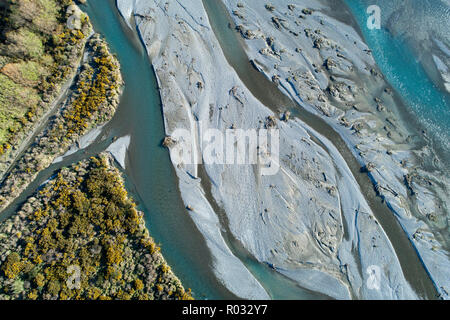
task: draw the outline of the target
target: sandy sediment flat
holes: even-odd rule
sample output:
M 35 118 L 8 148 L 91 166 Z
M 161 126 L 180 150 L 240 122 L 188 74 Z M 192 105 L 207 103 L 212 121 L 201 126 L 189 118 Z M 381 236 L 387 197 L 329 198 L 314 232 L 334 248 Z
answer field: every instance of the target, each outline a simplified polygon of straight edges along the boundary
M 191 134 L 196 157 L 204 157 L 197 119 L 208 127 L 224 131 L 230 128 L 255 129 L 274 125 L 280 133 L 279 169 L 275 175 L 263 176 L 264 165 L 204 165 L 211 187 L 213 199 L 207 198 L 195 164 L 174 164 L 180 181 L 181 195 L 195 223 L 204 236 L 215 259 L 214 267 L 217 275 L 232 292 L 243 298 L 267 298 L 268 294 L 240 260 L 232 254 L 220 232 L 222 228 L 211 203 L 215 202 L 225 211 L 232 234 L 257 260 L 272 265 L 277 270 L 305 287 L 339 299 L 366 298 L 404 299 L 417 297 L 405 279 L 397 257 L 391 243 L 367 203 L 345 161 L 332 143 L 297 118 L 282 119 L 253 96 L 224 57 L 201 2 L 191 3 L 172 2 L 163 3 L 117 0 L 118 7 L 128 23 L 133 15 L 156 72 L 162 100 L 166 134 L 170 136 L 178 129 L 187 129 Z M 265 25 L 268 17 L 260 18 L 268 10 L 258 1 L 258 8 L 249 10 L 244 3 L 246 27 L 240 31 L 251 38 L 248 42 L 248 55 L 259 62 L 269 78 L 279 80 L 284 89 L 308 109 L 318 114 L 328 114 L 329 122 L 345 137 L 349 144 L 356 145 L 355 131 L 340 124 L 343 120 L 376 125 L 377 117 L 365 118 L 369 112 L 358 112 L 353 108 L 344 111 L 334 106 L 324 92 L 321 106 L 314 106 L 312 101 L 305 103 L 297 93 L 305 92 L 318 101 L 317 90 L 326 90 L 329 84 L 327 76 L 314 72 L 313 65 L 322 66 L 323 58 L 313 48 L 309 49 L 316 60 L 311 60 L 299 53 L 298 58 L 280 59 L 281 43 L 292 58 L 296 43 L 283 32 L 268 40 L 264 32 L 273 31 L 274 27 Z M 358 69 L 361 74 L 369 77 L 373 59 L 362 50 L 367 48 L 354 30 L 340 23 L 340 30 L 359 46 L 361 52 L 345 51 L 345 58 L 334 55 L 340 69 L 334 77 L 341 77 L 336 94 L 342 102 L 353 99 L 353 94 L 348 88 L 358 89 L 355 82 L 344 77 L 347 70 Z M 367 286 L 372 266 L 379 266 L 380 286 L 376 291 Z M 322 15 L 315 23 L 333 28 L 333 23 L 339 22 Z M 298 69 L 297 83 L 286 79 L 292 70 L 292 62 Z M 384 166 L 388 166 L 388 178 L 392 178 L 390 162 L 376 162 L 377 173 Z M 359 128 L 358 137 L 383 138 L 369 135 L 369 128 Z M 177 148 L 171 148 L 172 160 L 175 153 L 187 141 L 176 141 Z M 345 35 L 335 32 L 332 39 L 345 40 Z M 400 149 L 395 155 L 410 156 L 408 152 Z M 230 1 L 225 3 L 234 10 L 237 3 Z M 376 145 L 371 143 L 372 150 L 378 150 Z M 405 187 L 398 180 L 399 188 Z M 278 20 L 281 29 L 284 22 Z M 274 70 L 274 59 L 278 61 Z M 382 143 L 390 144 L 386 138 Z
M 447 210 L 449 178 L 448 171 L 434 165 L 426 170 L 428 159 L 437 159 L 427 144 L 417 148 L 410 137 L 418 133 L 411 132 L 399 114 L 399 106 L 388 85 L 380 75 L 369 49 L 354 29 L 330 17 L 330 8 L 325 1 L 279 1 L 269 11 L 262 3 L 248 2 L 242 7 L 237 6 L 239 1 L 225 0 L 225 5 L 246 41 L 246 51 L 250 59 L 257 61 L 261 71 L 270 79 L 276 78 L 281 88 L 303 107 L 321 116 L 342 136 L 363 166 L 371 167 L 369 174 L 379 194 L 385 199 L 418 252 L 437 289 L 442 296 L 446 297 L 450 285 L 446 276 L 449 272 L 448 253 L 445 249 L 449 236 L 444 226 L 448 216 Z

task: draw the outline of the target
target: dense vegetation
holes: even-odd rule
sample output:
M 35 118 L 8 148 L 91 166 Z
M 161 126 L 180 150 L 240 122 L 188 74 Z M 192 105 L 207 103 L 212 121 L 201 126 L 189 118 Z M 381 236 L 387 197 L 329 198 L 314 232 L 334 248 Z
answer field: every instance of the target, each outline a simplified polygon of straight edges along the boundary
M 69 0 L 3 0 L 0 9 L 0 156 L 21 142 L 32 124 L 40 118 L 57 94 L 61 85 L 73 76 L 83 49 L 86 38 L 90 31 L 90 27 L 86 14 L 81 17 L 82 23 L 79 30 L 71 30 L 65 25 L 69 14 L 66 9 L 73 2 Z
M 101 124 L 109 120 L 114 114 L 120 95 L 122 83 L 120 72 L 120 66 L 116 58 L 111 55 L 105 42 L 95 33 L 86 44 L 86 56 L 75 81 L 76 89 L 71 91 L 62 108 L 52 119 L 41 134 L 37 136 L 34 142 L 8 174 L 0 186 L 0 210 L 9 204 L 32 181 L 39 171 L 51 164 L 55 157 L 64 153 L 70 145 L 75 144 L 78 138 L 84 134 L 91 128 L 97 124 Z
M 111 159 L 105 155 L 78 163 L 71 168 L 64 168 L 33 197 L 26 202 L 18 213 L 0 225 L 0 299 L 14 298 L 19 299 L 191 299 L 190 294 L 185 292 L 181 284 L 171 271 L 145 227 L 141 212 L 137 211 L 133 202 L 128 196 L 121 177 L 117 169 L 110 165 Z M 79 267 L 81 272 L 80 285 L 77 289 L 71 287 L 70 276 L 71 266 Z
M 118 91 L 122 83 L 118 71 L 118 63 L 110 54 L 106 46 L 100 43 L 93 45 L 94 54 L 92 66 L 84 65 L 84 72 L 77 83 L 77 93 L 73 96 L 75 97 L 71 103 L 71 107 L 64 112 L 65 127 L 67 131 L 65 137 L 69 139 L 72 135 L 81 133 L 84 129 L 88 128 L 93 114 L 98 113 L 101 107 L 113 93 Z M 107 119 L 101 118 L 95 120 L 98 122 L 103 122 Z

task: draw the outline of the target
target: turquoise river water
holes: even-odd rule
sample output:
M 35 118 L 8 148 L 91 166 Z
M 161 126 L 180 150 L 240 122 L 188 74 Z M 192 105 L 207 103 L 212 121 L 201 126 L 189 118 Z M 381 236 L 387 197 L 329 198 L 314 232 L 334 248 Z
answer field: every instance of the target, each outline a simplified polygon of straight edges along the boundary
M 437 149 L 444 157 L 445 162 L 449 160 L 450 150 L 450 95 L 435 83 L 425 69 L 423 63 L 432 63 L 430 48 L 434 39 L 450 39 L 450 6 L 439 0 L 413 0 L 403 1 L 381 0 L 345 0 L 357 22 L 364 37 L 380 69 L 390 84 L 397 90 L 410 112 L 429 133 Z M 366 11 L 371 4 L 379 5 L 381 17 L 381 29 L 371 29 L 366 26 L 369 15 Z

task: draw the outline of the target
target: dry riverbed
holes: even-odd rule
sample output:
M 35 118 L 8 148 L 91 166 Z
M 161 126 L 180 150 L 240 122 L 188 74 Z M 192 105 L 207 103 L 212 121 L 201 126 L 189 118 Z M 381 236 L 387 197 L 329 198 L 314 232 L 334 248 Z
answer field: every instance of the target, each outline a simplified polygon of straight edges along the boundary
M 248 129 L 277 128 L 280 134 L 279 169 L 275 175 L 262 175 L 267 164 L 245 165 L 203 165 L 212 190 L 204 190 L 206 184 L 199 177 L 197 165 L 186 163 L 174 164 L 180 183 L 180 191 L 189 213 L 206 240 L 214 258 L 214 269 L 218 278 L 236 295 L 245 298 L 270 298 L 261 281 L 257 280 L 228 247 L 221 233 L 222 227 L 214 208 L 217 203 L 226 213 L 232 236 L 259 261 L 270 265 L 302 286 L 338 299 L 360 298 L 409 299 L 418 297 L 406 280 L 392 244 L 369 206 L 346 162 L 332 143 L 296 117 L 289 117 L 282 111 L 272 110 L 255 98 L 228 63 L 213 32 L 202 3 L 171 1 L 164 4 L 118 0 L 118 8 L 131 27 L 133 16 L 156 72 L 162 100 L 166 134 L 170 137 L 177 128 L 191 131 L 195 157 L 204 158 L 201 133 L 197 119 L 207 127 L 223 131 L 232 128 Z M 357 101 L 363 96 L 355 78 L 346 74 L 354 69 L 362 79 L 369 79 L 377 72 L 365 45 L 354 30 L 322 14 L 317 18 L 310 18 L 318 13 L 301 5 L 284 9 L 296 12 L 294 19 L 312 25 L 297 32 L 287 29 L 297 23 L 275 15 L 279 12 L 257 1 L 251 9 L 243 0 L 239 3 L 225 2 L 234 12 L 241 35 L 249 40 L 249 57 L 288 94 L 309 110 L 329 118 L 328 122 L 353 147 L 357 138 L 370 137 L 372 151 L 355 155 L 364 165 L 363 154 L 371 156 L 367 169 L 374 178 L 379 171 L 387 180 L 396 177 L 399 190 L 390 204 L 401 199 L 407 165 L 402 166 L 401 157 L 411 156 L 403 145 L 393 145 L 388 138 L 370 136 L 380 117 L 369 113 L 386 112 L 384 106 L 393 101 L 388 89 L 380 101 L 367 97 L 373 110 L 358 111 L 359 105 L 370 106 Z M 366 271 L 376 265 L 380 273 L 380 287 L 377 291 L 367 285 L 371 274 Z M 191 148 L 188 140 L 166 141 L 173 160 L 180 147 Z M 400 130 L 389 129 L 385 123 L 385 137 L 390 132 L 391 139 L 405 139 Z M 326 37 L 318 30 L 324 26 L 335 32 Z M 378 144 L 392 145 L 392 150 L 379 151 Z M 380 193 L 389 201 L 391 197 L 380 187 Z M 382 93 L 386 85 L 377 80 Z M 447 263 L 441 261 L 436 267 L 446 267 Z M 438 269 L 437 279 L 446 273 Z M 359 48 L 360 52 L 349 46 L 349 42 Z M 304 99 L 298 96 L 297 92 L 305 93 Z M 268 29 L 276 33 L 271 38 Z M 389 190 L 390 181 L 384 187 Z M 337 49 L 345 46 L 352 49 Z
M 449 237 L 447 224 L 448 216 L 448 197 L 449 175 L 429 146 L 426 134 L 405 119 L 401 103 L 378 70 L 369 49 L 354 29 L 329 16 L 333 14 L 327 1 L 279 1 L 274 5 L 250 2 L 241 7 L 239 1 L 227 0 L 225 3 L 246 43 L 246 52 L 264 74 L 278 84 L 283 91 L 305 108 L 320 115 L 340 133 L 372 180 L 377 192 L 386 202 L 398 219 L 419 254 L 437 289 L 442 297 L 447 297 L 449 284 L 447 275 L 449 271 L 448 251 Z

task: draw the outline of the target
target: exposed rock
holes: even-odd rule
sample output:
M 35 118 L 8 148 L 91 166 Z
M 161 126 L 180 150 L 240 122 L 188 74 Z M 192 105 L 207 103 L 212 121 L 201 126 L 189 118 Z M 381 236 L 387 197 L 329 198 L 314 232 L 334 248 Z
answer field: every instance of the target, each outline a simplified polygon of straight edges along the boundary
M 372 172 L 376 167 L 374 163 L 372 162 L 370 162 L 366 164 L 362 169 L 363 172 Z
M 324 42 L 324 39 L 319 37 L 320 38 L 316 38 L 313 43 L 313 47 L 320 50 L 321 49 Z
M 268 11 L 272 12 L 275 10 L 275 6 L 273 6 L 273 5 L 269 3 L 265 5 L 265 7 Z
M 278 84 L 280 80 L 280 79 L 279 75 L 274 75 L 273 74 L 272 79 L 273 82 Z
M 281 117 L 281 120 L 285 122 L 287 122 L 289 120 L 291 113 L 290 111 L 286 111 L 286 113 L 285 111 Z
M 235 10 L 234 9 L 232 13 L 239 18 L 243 20 L 244 19 L 246 18 L 239 12 L 240 11 Z
M 170 136 L 166 136 L 163 140 L 162 142 L 162 146 L 165 147 L 169 148 L 173 147 L 176 143 L 176 140 L 174 139 Z
M 276 127 L 276 120 L 274 116 L 269 116 L 266 118 L 265 127 L 268 129 Z
M 331 70 L 334 67 L 336 67 L 336 63 L 334 61 L 331 57 L 329 57 L 325 60 L 324 65 L 325 66 L 327 70 Z
M 275 17 L 272 17 L 272 22 L 278 30 L 279 29 L 281 28 L 281 24 L 279 18 Z

